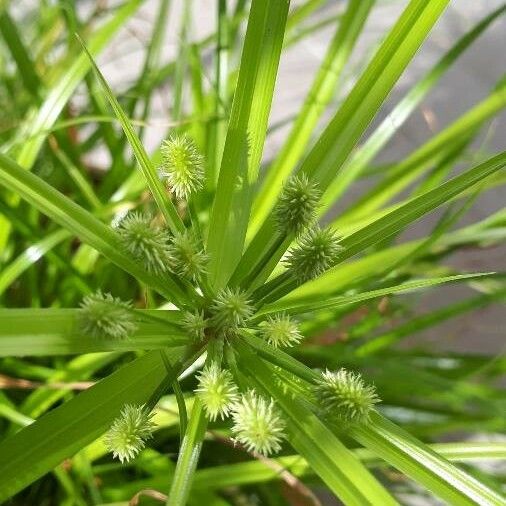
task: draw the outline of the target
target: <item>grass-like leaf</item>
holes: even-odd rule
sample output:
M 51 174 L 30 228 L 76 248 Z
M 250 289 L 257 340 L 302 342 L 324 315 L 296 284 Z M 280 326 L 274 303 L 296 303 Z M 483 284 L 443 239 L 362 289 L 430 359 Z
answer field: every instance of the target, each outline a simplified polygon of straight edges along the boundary
M 130 337 L 123 339 L 109 339 L 105 337 L 93 337 L 82 331 L 79 324 L 79 310 L 71 309 L 0 309 L 0 356 L 27 356 L 68 355 L 97 352 L 112 351 L 147 350 L 186 345 L 190 341 L 185 333 L 169 321 L 164 322 L 162 317 L 151 311 L 138 311 L 138 328 Z
M 425 445 L 421 443 L 394 424 L 377 414 L 373 414 L 371 424 L 366 427 L 359 427 L 352 430 L 352 435 L 360 442 L 365 445 L 381 457 L 449 503 L 469 506 L 476 505 L 499 506 L 504 504 L 504 498 L 500 495 L 454 465 Z
M 231 111 L 216 193 L 210 219 L 208 239 L 208 251 L 212 255 L 209 270 L 211 283 L 221 288 L 228 279 L 239 259 L 242 252 L 248 221 L 252 197 L 252 186 L 255 182 L 265 139 L 268 116 L 270 109 L 283 38 L 289 3 L 285 0 L 254 0 L 252 4 L 240 67 L 238 80 Z

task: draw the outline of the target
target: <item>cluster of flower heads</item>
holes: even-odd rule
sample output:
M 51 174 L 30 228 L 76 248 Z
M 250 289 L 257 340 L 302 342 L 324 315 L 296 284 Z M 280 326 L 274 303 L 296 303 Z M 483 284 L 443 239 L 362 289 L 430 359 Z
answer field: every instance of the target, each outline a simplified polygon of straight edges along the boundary
M 191 339 L 195 342 L 202 341 L 206 335 L 206 329 L 213 329 L 215 334 L 228 338 L 235 336 L 242 327 L 246 327 L 248 320 L 252 316 L 254 309 L 246 293 L 239 289 L 233 289 L 228 287 L 219 291 L 212 301 L 206 312 L 201 309 L 193 312 L 189 311 L 184 312 L 182 319 L 182 325 Z
M 130 254 L 133 259 L 145 267 L 147 271 L 159 274 L 166 272 L 171 272 L 189 280 L 195 280 L 206 271 L 208 256 L 190 231 L 179 233 L 172 235 L 166 230 L 153 224 L 152 216 L 136 212 L 131 212 L 118 225 L 117 230 L 121 244 L 124 250 Z
M 207 417 L 211 422 L 231 416 L 232 420 L 231 430 L 235 440 L 249 451 L 265 456 L 278 452 L 283 441 L 286 437 L 285 430 L 286 425 L 281 412 L 277 407 L 273 399 L 262 396 L 253 389 L 240 393 L 231 373 L 216 362 L 211 362 L 204 367 L 197 377 L 198 386 L 195 392 L 202 403 Z M 376 404 L 380 401 L 374 386 L 365 384 L 360 374 L 340 368 L 337 372 L 325 371 L 311 387 L 318 405 L 329 419 L 346 425 L 353 424 L 367 424 Z M 113 423 L 105 438 L 106 446 L 122 463 L 133 459 L 145 446 L 147 440 L 151 438 L 155 425 L 152 420 L 153 414 L 145 406 L 126 405 Z
M 233 423 L 232 428 L 236 440 L 249 450 L 264 455 L 269 455 L 280 450 L 282 441 L 285 437 L 285 422 L 273 399 L 265 398 L 252 389 L 240 395 L 230 372 L 214 362 L 205 366 L 198 378 L 199 383 L 196 392 L 204 407 L 207 416 L 211 421 L 231 415 Z M 318 404 L 328 418 L 344 424 L 357 424 L 368 423 L 370 415 L 379 399 L 374 386 L 365 384 L 360 374 L 343 369 L 336 372 L 325 371 L 311 387 Z
M 210 422 L 231 416 L 234 439 L 248 450 L 263 455 L 269 455 L 280 450 L 285 434 L 285 422 L 273 399 L 262 396 L 253 389 L 240 392 L 231 373 L 216 361 L 207 364 L 197 376 L 198 386 L 195 391 Z M 322 229 L 316 224 L 317 208 L 321 193 L 317 185 L 301 173 L 289 179 L 285 185 L 273 213 L 274 220 L 280 233 L 296 237 L 298 242 L 290 251 L 284 262 L 300 283 L 314 279 L 335 264 L 342 249 L 338 235 L 330 229 Z M 214 336 L 231 341 L 246 327 L 255 330 L 262 339 L 275 348 L 294 346 L 303 339 L 298 324 L 289 315 L 282 313 L 269 315 L 257 325 L 251 324 L 255 309 L 248 293 L 238 288 L 224 287 L 204 307 L 182 312 L 181 326 L 195 344 Z M 117 230 L 122 248 L 149 271 L 157 275 L 170 272 L 190 281 L 200 281 L 208 263 L 208 256 L 195 236 L 189 230 L 175 235 L 155 225 L 151 216 L 135 212 L 129 214 L 119 223 Z M 318 404 L 328 417 L 344 423 L 366 423 L 378 399 L 374 387 L 365 385 L 360 375 L 342 369 L 336 372 L 325 371 L 310 388 Z M 170 137 L 161 146 L 162 164 L 158 174 L 177 199 L 186 199 L 204 187 L 204 160 L 191 139 L 183 135 Z M 137 328 L 131 304 L 99 292 L 85 298 L 81 306 L 80 318 L 83 331 L 96 337 L 123 338 L 132 334 Z M 106 446 L 122 462 L 131 460 L 142 450 L 153 431 L 152 413 L 144 406 L 126 405 L 112 425 L 106 437 Z M 301 383 L 298 387 L 302 391 L 308 387 Z
M 231 415 L 233 423 L 232 430 L 236 441 L 244 446 L 247 450 L 255 452 L 265 456 L 280 450 L 282 441 L 285 436 L 284 432 L 285 424 L 273 400 L 260 396 L 253 388 L 241 395 L 229 371 L 221 368 L 215 361 L 204 367 L 198 377 L 198 386 L 196 392 L 204 407 L 207 416 L 211 421 Z
M 254 312 L 254 308 L 246 293 L 238 289 L 225 288 L 220 290 L 210 305 L 207 312 L 203 310 L 185 311 L 182 317 L 182 326 L 193 342 L 200 342 L 204 340 L 208 329 L 217 335 L 227 338 L 232 338 L 238 334 L 242 328 L 251 327 L 249 321 Z M 290 347 L 299 343 L 303 337 L 300 331 L 298 323 L 288 315 L 284 313 L 277 313 L 267 316 L 258 326 L 257 330 L 260 337 L 274 347 Z
M 343 248 L 339 243 L 341 239 L 336 232 L 331 229 L 321 229 L 316 223 L 317 209 L 321 194 L 317 185 L 309 180 L 305 174 L 292 176 L 285 184 L 273 214 L 278 230 L 283 233 L 293 233 L 298 239 L 298 244 L 292 248 L 284 262 L 300 283 L 316 278 L 335 264 Z

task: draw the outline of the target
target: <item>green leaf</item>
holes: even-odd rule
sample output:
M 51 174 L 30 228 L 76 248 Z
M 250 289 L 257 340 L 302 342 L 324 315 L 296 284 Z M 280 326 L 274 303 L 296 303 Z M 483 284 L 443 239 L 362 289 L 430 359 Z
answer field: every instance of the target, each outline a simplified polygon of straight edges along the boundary
M 472 273 L 438 278 L 418 279 L 401 284 L 384 288 L 361 293 L 327 298 L 315 302 L 313 297 L 305 299 L 291 299 L 266 305 L 256 314 L 261 315 L 282 311 L 292 314 L 299 314 L 308 313 L 321 310 L 332 309 L 347 305 L 361 302 L 380 297 L 397 293 L 403 293 L 439 285 L 445 283 L 469 280 L 489 275 L 492 273 Z
M 55 370 L 45 378 L 48 384 L 72 382 L 77 381 L 84 381 L 93 378 L 100 370 L 113 364 L 121 355 L 121 353 L 102 352 L 104 353 L 98 353 L 79 355 L 69 359 L 67 363 L 62 367 Z M 32 418 L 38 418 L 61 400 L 67 397 L 72 390 L 69 388 L 55 389 L 47 386 L 38 389 L 29 394 L 20 405 L 20 411 Z
M 121 125 L 143 173 L 149 188 L 159 208 L 166 220 L 168 225 L 174 233 L 181 232 L 185 230 L 184 224 L 182 222 L 175 207 L 167 195 L 167 191 L 164 186 L 150 160 L 140 140 L 125 113 L 113 93 L 107 82 L 95 63 L 92 56 L 84 44 L 81 38 L 77 36 L 88 57 L 109 102 Z
M 166 504 L 169 506 L 183 506 L 186 504 L 191 487 L 193 478 L 198 462 L 204 438 L 207 425 L 207 420 L 201 403 L 197 397 L 193 404 L 188 426 L 180 449 L 175 473 Z
M 67 458 L 102 435 L 107 429 L 125 404 L 154 404 L 162 392 L 174 378 L 167 377 L 165 367 L 159 351 L 153 351 L 127 365 L 69 401 L 48 413 L 32 424 L 0 443 L 0 501 L 4 501 L 55 467 Z
M 242 347 L 241 352 L 241 369 L 270 396 L 275 399 L 279 408 L 283 411 L 287 425 L 289 442 L 308 463 L 334 493 L 347 505 L 363 506 L 367 504 L 382 506 L 398 504 L 369 472 L 326 426 L 319 418 L 315 415 L 299 400 L 283 393 L 282 389 L 276 383 L 273 377 L 275 373 L 260 360 Z
M 216 192 L 211 214 L 207 246 L 211 257 L 209 271 L 211 284 L 218 288 L 224 285 L 238 262 L 243 248 L 252 198 L 252 187 L 256 180 L 267 128 L 267 124 L 279 61 L 289 4 L 289 0 L 253 0 L 250 13 L 237 84 L 231 110 Z
M 232 464 L 228 464 L 197 470 L 194 480 L 194 488 L 200 488 L 211 487 L 215 489 L 259 483 L 280 479 L 280 472 L 260 461 L 257 460 Z M 465 443 L 447 443 L 430 445 L 430 448 L 449 460 L 460 461 L 467 461 L 497 459 L 506 459 L 506 443 Z M 305 476 L 313 473 L 306 460 L 298 455 L 293 455 L 272 459 L 272 461 L 296 476 Z M 369 465 L 377 465 L 382 463 L 373 452 L 368 449 L 361 448 L 351 451 L 361 460 Z
M 343 239 L 341 244 L 345 249 L 342 259 L 348 258 L 363 250 L 381 239 L 385 239 L 430 211 L 449 201 L 458 194 L 480 182 L 506 165 L 506 152 L 502 152 L 479 165 L 447 181 L 436 188 L 408 201 L 403 205 L 353 234 Z
M 52 187 L 40 178 L 21 167 L 4 155 L 0 154 L 0 183 L 26 200 L 32 205 L 108 258 L 120 267 L 176 303 L 180 303 L 185 297 L 178 285 L 168 275 L 162 279 L 146 271 L 122 251 L 117 235 L 112 229 L 101 222 L 91 214 Z
M 193 482 L 193 490 L 218 490 L 236 486 L 255 485 L 281 479 L 280 469 L 286 470 L 294 476 L 301 477 L 313 475 L 313 471 L 304 458 L 299 455 L 289 455 L 270 460 L 270 464 L 257 460 L 213 466 L 197 470 Z M 498 442 L 488 443 L 467 443 L 446 443 L 430 445 L 431 449 L 450 461 L 465 462 L 471 463 L 475 461 L 496 459 L 501 460 L 506 458 L 506 444 Z M 128 498 L 134 495 L 136 491 L 150 488 L 163 491 L 168 490 L 165 477 L 155 477 L 123 484 L 120 492 L 117 487 L 105 487 L 104 492 L 104 497 L 110 500 L 118 500 L 122 497 Z M 352 453 L 363 462 L 369 466 L 384 466 L 384 461 L 380 460 L 371 450 L 363 448 L 353 449 Z
M 117 339 L 97 338 L 84 334 L 79 328 L 79 310 L 73 309 L 0 309 L 0 356 L 36 356 L 65 355 L 111 351 L 146 350 L 186 345 L 189 341 L 188 337 L 171 323 L 162 321 L 163 316 L 158 316 L 159 320 L 152 320 L 153 311 L 135 311 L 138 315 L 138 329 L 133 335 L 125 339 Z M 163 310 L 155 313 L 165 313 Z
M 457 467 L 394 424 L 375 412 L 371 418 L 371 423 L 366 426 L 352 428 L 350 432 L 355 439 L 370 449 L 377 455 L 431 491 L 437 496 L 451 504 L 465 505 L 500 506 L 504 505 L 504 499 L 500 495 Z
M 19 73 L 21 79 L 25 88 L 38 100 L 40 83 L 40 79 L 35 70 L 35 66 L 18 32 L 16 24 L 7 12 L 0 12 L 0 32 L 12 56 L 16 63 Z

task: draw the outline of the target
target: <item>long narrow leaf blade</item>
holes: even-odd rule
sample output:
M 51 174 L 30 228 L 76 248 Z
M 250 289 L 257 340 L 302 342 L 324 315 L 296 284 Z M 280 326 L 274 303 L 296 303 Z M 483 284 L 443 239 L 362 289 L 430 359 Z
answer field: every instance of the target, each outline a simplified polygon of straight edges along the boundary
M 503 506 L 505 502 L 503 497 L 457 467 L 397 426 L 378 414 L 374 414 L 370 425 L 365 427 L 358 427 L 351 430 L 353 437 L 370 449 L 382 458 L 430 490 L 439 497 L 451 504 L 466 506 L 480 505 L 485 506 Z
M 332 309 L 369 300 L 388 295 L 437 286 L 441 284 L 474 279 L 488 275 L 484 273 L 476 273 L 418 280 L 411 281 L 398 285 L 356 294 L 325 298 L 324 300 L 318 301 L 303 299 L 290 299 L 286 301 L 282 301 L 267 305 L 260 310 L 257 314 L 263 314 L 281 311 L 285 311 L 292 314 L 297 314 L 308 313 L 321 310 Z
M 94 337 L 87 334 L 80 329 L 79 321 L 80 311 L 73 309 L 0 309 L 0 356 L 36 356 L 67 355 L 98 352 L 160 349 L 166 347 L 182 346 L 189 343 L 186 335 L 168 322 L 150 320 L 150 312 L 138 311 L 138 328 L 132 335 L 125 339 L 108 339 L 104 337 Z
M 335 201 L 342 196 L 351 183 L 358 177 L 365 167 L 388 142 L 427 95 L 440 81 L 453 64 L 492 23 L 506 11 L 506 6 L 501 6 L 481 21 L 471 30 L 464 35 L 437 63 L 428 73 L 417 82 L 381 123 L 363 145 L 353 155 L 338 174 L 329 187 L 323 200 L 320 212 L 326 212 Z
M 211 256 L 209 270 L 211 283 L 218 287 L 223 286 L 233 271 L 242 253 L 252 198 L 252 188 L 256 179 L 266 133 L 267 121 L 270 109 L 284 33 L 289 4 L 289 0 L 253 0 L 248 25 L 237 83 L 224 148 L 216 193 L 211 214 L 208 238 L 208 250 Z

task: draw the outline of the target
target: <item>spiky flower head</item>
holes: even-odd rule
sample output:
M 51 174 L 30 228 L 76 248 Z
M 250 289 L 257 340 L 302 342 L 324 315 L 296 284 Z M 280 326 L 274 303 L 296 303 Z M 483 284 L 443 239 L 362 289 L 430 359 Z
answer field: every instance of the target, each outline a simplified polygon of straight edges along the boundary
M 166 181 L 169 187 L 175 194 L 177 198 L 186 199 L 193 193 L 202 189 L 204 181 L 204 158 L 199 152 L 194 141 L 184 134 L 182 135 L 173 135 L 162 143 L 161 149 L 162 161 L 162 166 L 160 169 L 160 174 Z
M 182 322 L 182 326 L 188 333 L 191 339 L 196 342 L 202 341 L 205 337 L 205 331 L 208 325 L 208 322 L 204 315 L 204 312 L 198 310 L 194 312 L 187 311 L 183 315 Z
M 158 274 L 169 270 L 171 263 L 169 248 L 169 244 L 170 236 L 168 232 L 160 228 L 151 225 L 152 217 L 136 212 L 128 214 L 120 223 L 117 230 L 123 247 L 136 261 L 144 266 L 149 271 Z
M 279 313 L 268 317 L 265 321 L 260 324 L 260 333 L 262 337 L 268 341 L 268 343 L 275 347 L 284 347 L 293 346 L 299 343 L 302 338 L 302 335 L 296 322 L 284 313 Z
M 321 194 L 316 184 L 309 181 L 305 173 L 291 177 L 284 186 L 277 204 L 274 210 L 274 216 L 278 229 L 283 232 L 293 232 L 297 235 L 301 234 L 307 227 L 314 223 L 316 216 L 316 210 Z
M 228 336 L 235 334 L 240 327 L 244 326 L 253 312 L 253 308 L 248 298 L 246 293 L 237 288 L 234 289 L 226 287 L 218 292 L 211 307 L 212 317 L 212 322 L 218 331 L 223 333 Z
M 198 386 L 196 392 L 204 407 L 207 416 L 209 420 L 214 421 L 219 417 L 223 419 L 228 416 L 232 406 L 238 399 L 238 389 L 233 380 L 231 373 L 225 369 L 221 369 L 217 362 L 213 362 L 205 366 L 198 376 Z
M 240 400 L 233 405 L 232 412 L 233 422 L 232 431 L 235 435 L 235 439 L 249 450 L 267 456 L 280 450 L 282 440 L 285 436 L 284 430 L 285 424 L 272 399 L 268 400 L 260 396 L 253 390 L 249 390 L 246 394 L 242 395 Z
M 79 324 L 83 332 L 94 337 L 117 338 L 125 338 L 131 336 L 137 328 L 131 304 L 113 296 L 108 293 L 103 294 L 100 290 L 95 293 L 84 297 L 80 305 Z
M 335 232 L 328 228 L 324 230 L 317 226 L 306 231 L 300 239 L 297 245 L 291 249 L 289 254 L 285 262 L 289 268 L 301 283 L 316 278 L 336 263 L 339 254 L 343 249 L 339 243 L 340 239 Z
M 329 415 L 336 418 L 340 421 L 354 423 L 367 423 L 376 403 L 380 402 L 374 386 L 365 384 L 360 374 L 341 368 L 336 372 L 332 372 L 328 370 L 324 372 L 314 388 L 314 392 L 318 401 Z
M 194 235 L 190 231 L 186 231 L 175 235 L 169 248 L 171 258 L 173 262 L 173 268 L 175 272 L 182 276 L 196 281 L 206 270 L 208 260 L 208 256 L 202 248 L 200 248 Z
M 145 440 L 151 438 L 155 425 L 152 419 L 153 414 L 143 405 L 125 405 L 120 414 L 114 421 L 106 436 L 105 441 L 108 450 L 112 452 L 114 458 L 119 458 L 121 463 L 128 462 L 134 458 L 145 446 Z

